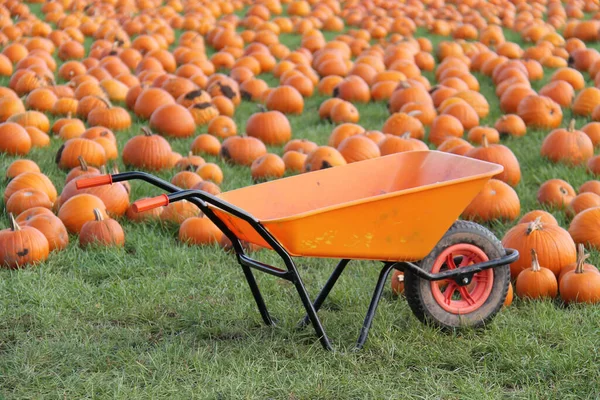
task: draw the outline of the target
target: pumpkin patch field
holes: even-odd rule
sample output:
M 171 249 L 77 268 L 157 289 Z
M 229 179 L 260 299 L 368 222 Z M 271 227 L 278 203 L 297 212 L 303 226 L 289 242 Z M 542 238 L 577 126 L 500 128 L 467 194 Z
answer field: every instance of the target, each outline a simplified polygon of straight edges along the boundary
M 300 399 L 469 398 L 600 398 L 600 4 L 591 0 L 104 0 L 0 0 L 0 385 L 0 399 L 65 398 Z M 190 202 L 182 201 L 137 213 L 133 202 L 163 193 L 139 180 L 78 190 L 78 181 L 108 173 L 144 170 L 185 189 L 198 189 L 213 195 L 256 184 L 405 152 L 432 150 L 499 164 L 505 169 L 488 182 L 460 216 L 485 226 L 508 248 L 519 250 L 520 258 L 510 265 L 511 283 L 502 309 L 483 329 L 442 330 L 416 319 L 404 295 L 404 275 L 396 270 L 388 280 L 365 348 L 352 351 L 380 269 L 376 262 L 353 261 L 318 313 L 337 351 L 323 351 L 312 329 L 299 329 L 297 323 L 304 315 L 293 283 L 260 273 L 256 277 L 276 326 L 265 327 L 228 238 Z M 297 258 L 298 267 L 312 299 L 335 268 L 335 259 Z M 275 253 L 244 242 L 251 255 L 267 264 L 282 265 Z M 440 286 L 450 302 L 455 294 L 467 302 L 475 282 L 455 290 Z M 444 208 L 449 199 L 440 198 L 436 207 Z

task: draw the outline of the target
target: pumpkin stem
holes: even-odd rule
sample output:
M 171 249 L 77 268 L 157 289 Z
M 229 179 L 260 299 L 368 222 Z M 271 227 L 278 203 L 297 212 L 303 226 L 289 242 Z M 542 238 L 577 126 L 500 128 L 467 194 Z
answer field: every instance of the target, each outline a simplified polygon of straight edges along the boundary
M 11 231 L 20 231 L 21 229 L 14 217 L 13 213 L 9 213 L 10 227 Z
M 482 146 L 483 148 L 487 148 L 489 147 L 489 143 L 486 135 L 484 134 L 482 137 Z
M 72 113 L 70 110 L 67 114 L 66 118 L 69 119 L 73 118 L 72 117 Z
M 101 174 L 105 174 L 107 173 L 106 166 L 104 165 L 100 167 L 100 170 Z
M 96 221 L 103 221 L 104 219 L 104 218 L 101 212 L 98 208 L 94 208 L 93 210 L 94 216 Z
M 411 137 L 411 132 L 410 132 L 406 131 L 408 132 L 403 133 L 400 137 L 403 139 L 410 139 Z
M 569 124 L 568 129 L 569 132 L 573 132 L 575 129 L 575 123 L 576 123 L 575 119 L 572 119 Z
M 267 112 L 267 111 L 266 107 L 262 104 L 257 104 L 257 108 L 259 109 L 259 112 Z
M 78 160 L 80 165 L 81 170 L 84 171 L 88 171 L 88 166 L 85 160 L 82 156 L 78 156 Z
M 418 110 L 413 110 L 406 113 L 408 116 L 414 117 L 418 116 L 422 114 L 422 111 Z
M 537 272 L 539 272 L 541 269 L 536 251 L 532 248 L 531 251 L 532 265 L 531 267 L 532 271 Z
M 140 128 L 140 129 L 145 136 L 152 136 L 153 134 L 149 127 L 144 126 Z
M 577 262 L 575 270 L 575 273 L 583 273 L 584 271 L 584 263 L 586 259 L 590 256 L 589 254 L 585 254 L 585 248 L 583 244 L 579 242 L 578 247 Z
M 537 217 L 534 221 L 530 222 L 527 231 L 527 235 L 529 235 L 533 232 L 537 230 L 541 230 L 543 228 L 543 224 L 541 221 L 541 217 Z
M 95 95 L 94 97 L 98 98 L 100 100 L 104 103 L 106 104 L 109 109 L 113 107 L 113 106 L 109 99 L 105 97 L 101 96 L 99 96 Z

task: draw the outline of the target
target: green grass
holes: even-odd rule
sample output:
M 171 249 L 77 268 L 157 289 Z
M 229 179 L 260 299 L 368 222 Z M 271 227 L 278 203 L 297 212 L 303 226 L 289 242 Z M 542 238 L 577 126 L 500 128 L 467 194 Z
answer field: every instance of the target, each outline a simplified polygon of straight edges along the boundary
M 177 227 L 158 223 L 136 224 L 120 220 L 126 232 L 126 246 L 121 249 L 80 250 L 75 236 L 66 251 L 52 254 L 46 263 L 17 271 L 0 270 L 0 396 L 9 399 L 149 398 L 214 399 L 371 399 L 394 398 L 442 399 L 525 398 L 590 399 L 600 397 L 600 308 L 596 306 L 563 307 L 559 302 L 533 302 L 517 300 L 482 331 L 444 334 L 417 322 L 403 298 L 393 298 L 387 286 L 366 346 L 360 353 L 351 350 L 362 323 L 378 271 L 377 265 L 366 261 L 352 264 L 319 314 L 337 351 L 324 353 L 310 328 L 300 332 L 294 325 L 304 315 L 293 285 L 259 273 L 257 277 L 269 309 L 278 320 L 277 328 L 264 327 L 235 258 L 216 247 L 190 247 L 177 242 Z M 556 177 L 568 180 L 575 188 L 591 178 L 582 167 L 572 168 L 550 164 L 538 155 L 544 131 L 531 131 L 523 138 L 502 141 L 514 151 L 522 166 L 523 179 L 516 189 L 521 200 L 522 213 L 539 207 L 534 196 L 541 182 Z M 318 120 L 317 108 L 324 98 L 317 96 L 307 99 L 303 116 L 290 116 L 295 138 L 305 137 L 324 145 L 334 125 Z M 334 267 L 333 260 L 299 259 L 299 267 L 310 293 L 314 296 Z M 30 155 L 61 191 L 66 174 L 52 162 L 61 141 L 53 138 L 51 148 L 33 150 Z M 223 191 L 251 184 L 249 168 L 230 166 L 215 158 L 206 157 L 224 169 Z M 361 125 L 368 129 L 380 129 L 389 114 L 384 103 L 360 104 Z M 492 112 L 481 124 L 492 125 L 501 114 L 490 78 L 478 76 Z M 256 105 L 244 102 L 234 117 L 240 132 Z M 132 200 L 160 192 L 142 183 L 133 182 Z M 175 150 L 186 154 L 193 139 L 170 140 Z M 130 130 L 118 134 L 119 148 L 138 131 L 140 120 Z M 489 226 L 500 238 L 512 224 L 497 222 Z M 278 263 L 274 254 L 264 250 L 257 255 L 264 262 Z M 14 159 L 0 155 L 1 171 Z M 562 212 L 553 212 L 565 228 L 568 222 Z M 298 43 L 298 37 L 285 37 L 286 44 Z M 175 173 L 169 170 L 158 175 L 168 179 Z M 600 259 L 595 251 L 591 262 L 598 263 Z M 566 110 L 563 125 L 571 118 Z M 281 148 L 269 149 L 281 154 Z M 435 43 L 445 39 L 433 37 Z M 546 82 L 552 71 L 546 71 Z

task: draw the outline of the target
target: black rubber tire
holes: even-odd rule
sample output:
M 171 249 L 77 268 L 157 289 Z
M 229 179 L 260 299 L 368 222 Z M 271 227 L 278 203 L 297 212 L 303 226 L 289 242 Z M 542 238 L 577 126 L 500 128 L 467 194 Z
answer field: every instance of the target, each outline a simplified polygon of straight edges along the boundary
M 493 268 L 494 279 L 491 293 L 481 307 L 469 313 L 458 315 L 444 310 L 433 297 L 430 281 L 421 278 L 407 269 L 404 278 L 406 299 L 415 316 L 424 323 L 446 330 L 452 330 L 460 328 L 478 328 L 482 327 L 493 318 L 503 305 L 507 294 L 510 280 L 510 269 L 509 265 Z M 447 248 L 453 245 L 464 243 L 480 247 L 490 260 L 499 258 L 505 255 L 505 251 L 501 243 L 492 232 L 478 224 L 467 221 L 456 221 L 443 237 L 429 255 L 422 260 L 420 267 L 425 271 L 430 272 L 438 256 Z

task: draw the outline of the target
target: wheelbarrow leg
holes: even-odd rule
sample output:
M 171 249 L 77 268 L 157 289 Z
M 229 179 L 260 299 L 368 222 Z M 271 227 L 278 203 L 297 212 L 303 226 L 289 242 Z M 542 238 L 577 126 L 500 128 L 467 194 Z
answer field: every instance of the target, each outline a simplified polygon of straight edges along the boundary
M 247 281 L 255 301 L 257 305 L 262 318 L 265 324 L 271 326 L 275 325 L 275 323 L 271 317 L 267 309 L 263 299 L 252 271 L 248 266 L 241 264 L 242 269 Z
M 320 320 L 317 315 L 315 308 L 309 297 L 305 287 L 301 279 L 295 266 L 293 264 L 290 272 L 292 275 L 292 281 L 296 288 L 307 313 L 308 318 L 312 324 L 321 344 L 325 350 L 333 350 L 331 343 L 325 332 Z
M 345 268 L 348 264 L 350 260 L 348 259 L 342 259 L 338 264 L 334 270 L 326 283 L 317 296 L 313 304 L 313 306 L 318 313 L 320 308 L 334 286 L 338 279 L 341 275 Z M 308 315 L 307 315 L 299 322 L 298 327 L 303 328 L 310 323 Z
M 358 339 L 354 350 L 360 350 L 364 346 L 377 308 L 383 291 L 384 286 L 391 270 L 396 267 L 396 263 L 386 263 L 380 273 L 368 310 Z

